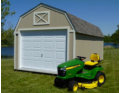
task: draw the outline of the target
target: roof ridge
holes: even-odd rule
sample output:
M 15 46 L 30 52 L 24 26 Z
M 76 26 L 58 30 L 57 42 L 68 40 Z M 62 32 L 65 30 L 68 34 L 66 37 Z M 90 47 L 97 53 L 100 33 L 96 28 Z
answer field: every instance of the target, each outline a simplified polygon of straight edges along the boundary
M 44 3 L 39 3 L 39 4 L 30 9 L 26 12 L 19 16 L 21 17 L 26 14 L 40 5 L 43 5 L 57 10 L 61 11 L 65 13 L 68 13 L 65 11 L 60 9 L 49 5 Z

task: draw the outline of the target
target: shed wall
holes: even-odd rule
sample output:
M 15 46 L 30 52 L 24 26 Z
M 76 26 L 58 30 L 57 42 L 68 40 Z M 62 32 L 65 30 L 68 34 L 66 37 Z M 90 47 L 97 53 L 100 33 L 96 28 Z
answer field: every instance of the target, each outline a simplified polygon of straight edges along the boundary
M 43 28 L 48 27 L 62 27 L 69 26 L 71 31 L 72 29 L 72 28 L 67 19 L 65 16 L 65 14 L 61 13 L 58 12 L 47 8 L 43 6 L 41 6 L 36 9 L 30 12 L 22 17 L 21 18 L 21 19 L 17 28 L 16 27 L 16 31 L 18 31 L 18 29 L 23 28 L 36 28 L 45 27 Z M 33 18 L 34 12 L 40 12 L 41 11 L 50 11 L 50 24 L 42 25 L 33 25 Z
M 74 42 L 73 40 L 75 40 L 73 38 L 75 37 L 73 35 L 75 34 L 72 32 L 70 32 L 69 37 L 69 60 L 73 59 L 73 48 L 74 44 L 73 46 Z
M 89 59 L 90 55 L 90 54 L 94 53 L 98 53 L 100 55 L 100 59 L 103 59 L 103 38 L 90 36 L 85 35 L 76 33 L 76 56 L 82 56 L 87 57 L 86 60 L 91 60 Z

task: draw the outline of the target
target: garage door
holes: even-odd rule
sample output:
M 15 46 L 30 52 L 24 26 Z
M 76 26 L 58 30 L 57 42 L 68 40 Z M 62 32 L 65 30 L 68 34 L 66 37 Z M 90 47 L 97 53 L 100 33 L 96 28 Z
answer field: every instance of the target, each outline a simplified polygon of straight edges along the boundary
M 57 65 L 66 61 L 67 55 L 67 31 L 62 31 L 58 30 L 60 31 L 21 31 L 20 48 L 21 53 L 20 54 L 20 68 L 24 68 L 36 70 L 42 72 L 53 73 L 57 73 Z

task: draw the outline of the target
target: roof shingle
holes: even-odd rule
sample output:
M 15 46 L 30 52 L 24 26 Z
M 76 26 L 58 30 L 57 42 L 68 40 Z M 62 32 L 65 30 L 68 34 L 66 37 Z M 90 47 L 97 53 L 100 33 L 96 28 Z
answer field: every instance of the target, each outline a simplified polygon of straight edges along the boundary
M 90 35 L 99 37 L 103 37 L 103 35 L 100 29 L 96 26 L 81 19 L 71 14 L 67 13 L 72 23 L 75 28 L 75 29 L 78 33 Z

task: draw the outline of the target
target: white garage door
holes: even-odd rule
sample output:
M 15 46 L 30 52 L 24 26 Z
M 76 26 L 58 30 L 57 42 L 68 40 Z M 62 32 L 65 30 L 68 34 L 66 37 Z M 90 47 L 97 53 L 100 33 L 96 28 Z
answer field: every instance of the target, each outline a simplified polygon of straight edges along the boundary
M 20 51 L 21 51 L 20 56 L 20 68 L 24 68 L 36 70 L 42 72 L 53 73 L 57 73 L 57 65 L 66 61 L 67 55 L 67 31 L 63 31 L 65 30 L 61 31 L 21 31 Z

